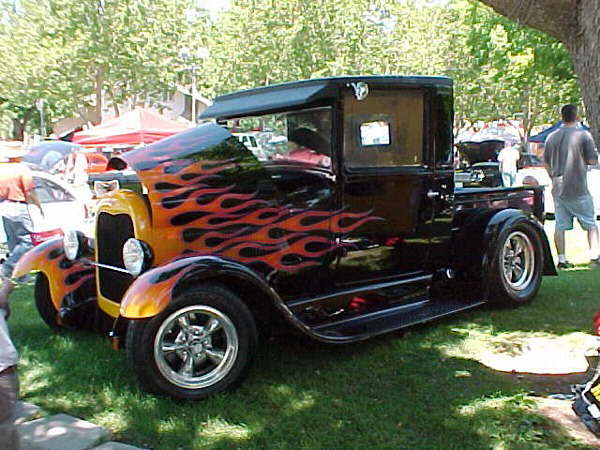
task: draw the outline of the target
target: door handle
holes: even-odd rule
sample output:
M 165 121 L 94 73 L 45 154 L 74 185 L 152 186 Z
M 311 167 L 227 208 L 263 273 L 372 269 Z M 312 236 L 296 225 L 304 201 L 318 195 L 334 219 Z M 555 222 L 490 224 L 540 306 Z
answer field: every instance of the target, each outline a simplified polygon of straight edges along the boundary
M 427 197 L 430 199 L 434 199 L 440 195 L 440 192 L 429 190 L 427 193 Z

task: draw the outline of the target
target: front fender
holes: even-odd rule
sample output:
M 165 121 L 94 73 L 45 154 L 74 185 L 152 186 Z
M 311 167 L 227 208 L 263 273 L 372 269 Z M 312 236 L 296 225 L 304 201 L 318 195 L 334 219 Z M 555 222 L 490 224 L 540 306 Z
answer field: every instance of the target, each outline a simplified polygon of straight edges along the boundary
M 69 261 L 64 254 L 63 243 L 62 238 L 57 238 L 45 242 L 31 249 L 20 258 L 13 271 L 13 278 L 17 278 L 25 275 L 34 270 L 39 270 L 48 278 L 52 302 L 56 308 L 58 310 L 67 296 L 75 291 L 83 284 L 87 281 L 94 278 L 94 268 L 79 261 Z
M 165 309 L 177 294 L 179 288 L 192 279 L 195 282 L 205 279 L 216 278 L 241 278 L 248 282 L 265 293 L 276 302 L 281 302 L 275 292 L 256 274 L 244 265 L 228 260 L 212 256 L 194 256 L 176 260 L 159 267 L 153 268 L 136 279 L 129 287 L 123 297 L 120 308 L 120 315 L 129 319 L 137 319 L 153 317 Z

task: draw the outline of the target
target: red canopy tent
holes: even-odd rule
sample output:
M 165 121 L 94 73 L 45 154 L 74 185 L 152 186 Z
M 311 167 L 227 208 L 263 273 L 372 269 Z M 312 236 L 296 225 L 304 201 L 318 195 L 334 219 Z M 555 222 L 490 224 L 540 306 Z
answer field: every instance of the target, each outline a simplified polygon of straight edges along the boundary
M 72 142 L 86 146 L 123 145 L 131 145 L 148 144 L 177 133 L 189 128 L 189 125 L 175 121 L 167 119 L 156 113 L 140 108 L 127 113 L 119 117 L 105 122 L 95 127 L 75 133 Z

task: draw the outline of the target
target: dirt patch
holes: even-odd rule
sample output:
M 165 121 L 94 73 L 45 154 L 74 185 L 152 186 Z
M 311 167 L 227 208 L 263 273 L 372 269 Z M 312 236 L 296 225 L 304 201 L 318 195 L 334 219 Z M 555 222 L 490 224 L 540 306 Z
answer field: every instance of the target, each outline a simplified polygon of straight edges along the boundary
M 511 335 L 499 336 L 492 346 L 482 351 L 477 357 L 480 362 L 490 368 L 498 371 L 536 375 L 568 375 L 585 373 L 588 369 L 588 363 L 586 356 L 597 354 L 598 341 L 597 337 L 588 335 L 584 333 L 572 333 L 564 336 L 518 336 Z
M 591 378 L 594 370 L 590 370 L 585 372 L 577 374 L 559 375 L 543 375 L 523 373 L 502 373 L 495 372 L 495 374 L 509 379 L 516 384 L 521 385 L 524 389 L 529 391 L 533 395 L 543 397 L 547 397 L 554 394 L 571 395 L 571 385 L 587 383 Z

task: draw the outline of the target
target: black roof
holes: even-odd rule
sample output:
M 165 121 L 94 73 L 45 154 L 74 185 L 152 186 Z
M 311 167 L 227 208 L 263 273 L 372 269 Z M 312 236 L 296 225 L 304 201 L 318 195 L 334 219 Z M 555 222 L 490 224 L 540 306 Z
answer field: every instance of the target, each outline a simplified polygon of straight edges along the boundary
M 349 76 L 307 80 L 284 83 L 235 92 L 217 97 L 212 105 L 203 111 L 199 117 L 203 119 L 211 118 L 224 119 L 256 113 L 275 112 L 340 96 L 340 87 L 345 87 L 348 83 L 365 82 L 372 86 L 446 87 L 452 87 L 452 79 L 445 77 L 408 76 Z

